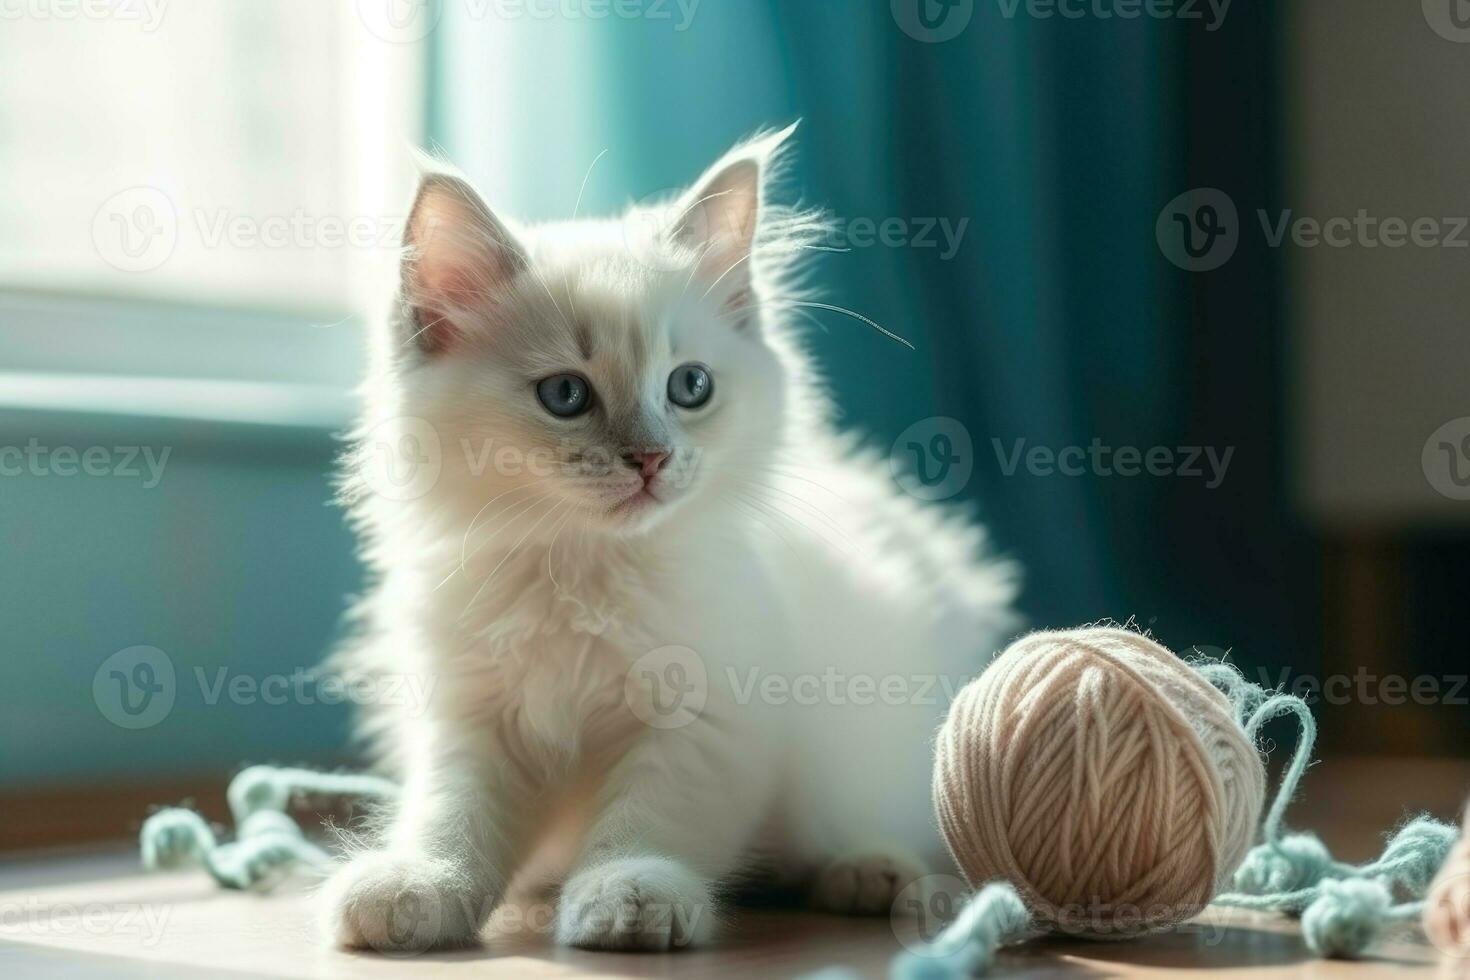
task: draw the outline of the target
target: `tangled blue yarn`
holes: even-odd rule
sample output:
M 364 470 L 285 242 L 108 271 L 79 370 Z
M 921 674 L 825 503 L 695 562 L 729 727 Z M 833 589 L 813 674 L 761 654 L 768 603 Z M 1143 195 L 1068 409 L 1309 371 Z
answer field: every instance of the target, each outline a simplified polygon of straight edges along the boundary
M 387 798 L 397 793 L 393 783 L 373 776 L 314 772 L 309 770 L 255 766 L 238 773 L 227 790 L 227 798 L 236 826 L 235 841 L 222 844 L 205 820 L 194 811 L 183 808 L 162 809 L 148 818 L 139 831 L 143 864 L 150 869 L 170 869 L 200 864 L 224 887 L 242 889 L 255 886 L 292 867 L 303 865 L 323 870 L 334 862 L 330 854 L 306 838 L 299 824 L 286 813 L 294 796 L 301 794 Z
M 1389 841 L 1380 859 L 1373 864 L 1358 870 L 1359 875 L 1382 875 L 1398 882 L 1412 895 L 1422 895 L 1427 892 L 1437 873 L 1447 860 L 1459 837 L 1458 828 L 1425 816 L 1419 816 L 1402 827 Z
M 1353 957 L 1359 955 L 1377 936 L 1382 924 L 1389 918 L 1393 908 L 1393 899 L 1387 887 L 1379 880 L 1348 878 L 1323 882 L 1317 897 L 1303 914 L 1301 926 L 1308 946 L 1314 952 L 1325 957 Z
M 1324 844 L 1313 834 L 1289 834 L 1272 843 L 1259 845 L 1251 850 L 1234 874 L 1233 883 L 1238 892 L 1255 895 L 1297 891 L 1315 886 L 1332 872 L 1335 862 Z
M 1386 927 L 1418 918 L 1425 892 L 1459 836 L 1457 828 L 1425 816 L 1416 817 L 1393 834 L 1379 859 L 1362 866 L 1336 861 L 1315 834 L 1283 832 L 1283 817 L 1309 762 L 1316 734 L 1315 722 L 1303 700 L 1285 693 L 1238 697 L 1233 692 L 1250 683 L 1241 679 L 1234 689 L 1220 684 L 1219 664 L 1204 675 L 1223 688 L 1242 715 L 1244 731 L 1254 740 L 1265 722 L 1287 713 L 1297 714 L 1301 734 L 1275 799 L 1262 824 L 1262 842 L 1249 852 L 1234 876 L 1235 892 L 1216 895 L 1213 905 L 1302 915 L 1303 935 L 1310 949 L 1322 956 L 1359 957 Z M 1411 901 L 1394 904 L 1394 888 L 1404 891 Z
M 1308 947 L 1323 957 L 1350 958 L 1360 956 L 1389 926 L 1419 920 L 1424 907 L 1423 897 L 1458 837 L 1455 827 L 1423 816 L 1413 819 L 1392 836 L 1379 860 L 1358 867 L 1333 861 L 1329 875 L 1314 886 L 1289 895 L 1289 905 L 1277 905 L 1280 911 L 1302 911 L 1301 927 Z M 1402 891 L 1410 900 L 1395 905 L 1394 890 Z M 1216 903 L 1229 905 L 1229 896 L 1222 896 Z

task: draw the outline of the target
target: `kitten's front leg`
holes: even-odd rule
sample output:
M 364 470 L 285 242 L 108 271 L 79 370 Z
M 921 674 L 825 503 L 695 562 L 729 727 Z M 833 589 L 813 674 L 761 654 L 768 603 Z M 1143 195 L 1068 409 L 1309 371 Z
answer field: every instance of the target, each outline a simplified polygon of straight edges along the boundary
M 600 812 L 588 830 L 581 856 L 562 889 L 557 912 L 556 939 L 560 944 L 595 949 L 664 951 L 705 943 L 714 936 L 718 919 L 712 892 L 717 881 L 734 868 L 764 815 L 769 797 L 766 774 L 735 746 L 699 745 L 724 732 L 653 731 L 609 772 Z
M 388 952 L 411 952 L 471 945 L 505 889 L 531 816 L 529 787 L 506 767 L 466 764 L 455 768 L 442 762 L 410 779 L 383 848 L 357 854 L 325 884 L 321 897 L 329 938 L 340 947 Z

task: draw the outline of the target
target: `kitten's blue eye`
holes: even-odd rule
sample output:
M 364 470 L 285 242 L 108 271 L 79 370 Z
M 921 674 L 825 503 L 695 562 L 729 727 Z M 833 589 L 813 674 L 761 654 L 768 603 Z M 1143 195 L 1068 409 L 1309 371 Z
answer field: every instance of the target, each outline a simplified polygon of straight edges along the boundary
M 537 395 L 539 400 L 550 413 L 558 417 L 567 418 L 578 416 L 587 410 L 591 404 L 591 386 L 586 380 L 576 374 L 559 374 L 544 379 L 537 384 Z
M 678 367 L 671 373 L 668 383 L 668 397 L 676 404 L 687 409 L 697 409 L 707 403 L 713 392 L 713 379 L 708 369 L 702 364 L 692 362 Z

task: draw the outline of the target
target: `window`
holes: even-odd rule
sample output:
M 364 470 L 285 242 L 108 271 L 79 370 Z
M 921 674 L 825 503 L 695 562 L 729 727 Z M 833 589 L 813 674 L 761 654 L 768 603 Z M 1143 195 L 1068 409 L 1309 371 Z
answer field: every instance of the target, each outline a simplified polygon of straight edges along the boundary
M 179 373 L 189 373 L 176 341 L 168 351 L 149 350 L 150 322 L 163 318 L 177 335 L 180 315 L 200 332 L 256 329 L 277 343 L 285 321 L 320 325 L 363 315 L 376 303 L 396 253 L 412 170 L 409 147 L 421 144 L 422 39 L 385 38 L 357 16 L 360 4 L 262 0 L 124 0 L 70 2 L 0 1 L 0 169 L 8 185 L 0 198 L 0 287 L 11 295 L 2 311 L 16 331 L 0 347 L 6 370 L 45 359 L 45 352 L 24 338 L 46 336 L 74 362 L 85 354 L 87 322 L 97 322 L 98 337 L 131 328 L 139 357 L 156 356 Z M 71 314 L 41 325 L 37 307 L 62 296 Z M 237 310 L 238 316 L 179 314 L 199 310 Z M 74 332 L 63 345 L 53 336 L 57 323 Z M 139 304 L 158 306 L 160 316 L 138 315 Z M 188 344 L 207 347 L 209 337 L 191 336 Z M 109 303 L 131 312 L 109 317 Z

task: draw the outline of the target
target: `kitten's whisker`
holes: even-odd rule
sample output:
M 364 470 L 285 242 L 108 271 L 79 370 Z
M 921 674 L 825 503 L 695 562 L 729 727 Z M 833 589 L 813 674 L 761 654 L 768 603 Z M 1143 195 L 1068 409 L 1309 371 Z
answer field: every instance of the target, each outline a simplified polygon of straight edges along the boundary
M 553 501 L 551 506 L 538 518 L 506 553 L 480 586 L 467 604 L 460 616 L 466 615 L 495 578 L 499 571 L 512 556 L 516 554 L 521 547 L 530 536 L 551 514 L 556 513 L 559 507 L 571 506 L 572 502 L 568 500 Z
M 811 535 L 828 547 L 833 548 L 851 557 L 856 557 L 857 553 L 852 546 L 845 540 L 834 542 L 821 532 L 802 521 L 796 515 L 783 511 L 780 507 L 769 501 L 759 500 L 759 504 L 772 515 L 797 527 Z M 751 501 L 757 502 L 758 498 Z
M 598 153 L 587 169 L 580 187 L 572 213 L 571 221 L 576 222 L 586 187 L 598 162 L 609 152 L 609 148 L 605 148 Z M 566 297 L 574 319 L 577 315 L 571 293 L 570 280 L 566 285 Z
M 789 517 L 778 510 L 765 501 L 748 493 L 737 491 L 737 495 L 750 506 L 766 516 L 790 523 Z M 794 554 L 800 555 L 805 562 L 806 556 L 802 553 L 792 548 Z
M 748 252 L 730 266 L 718 277 L 714 281 L 706 290 L 701 298 L 707 298 L 712 291 L 722 282 L 725 277 L 737 267 L 751 259 L 753 252 Z
M 494 247 L 502 248 L 519 257 L 524 267 L 533 274 L 542 287 L 564 325 L 570 330 L 574 329 L 573 324 L 569 321 L 552 294 L 549 285 L 544 278 L 539 269 L 526 252 L 507 242 L 496 241 L 491 243 Z
M 747 497 L 748 501 L 754 505 L 759 506 L 764 512 L 778 520 L 786 523 L 815 538 L 825 546 L 841 553 L 850 558 L 860 557 L 857 553 L 843 542 L 833 542 L 814 528 L 769 502 Z M 802 560 L 810 572 L 810 555 L 803 553 Z
M 417 341 L 417 339 L 442 323 L 446 322 L 450 318 L 443 316 L 439 316 L 408 336 L 401 346 L 408 347 Z
M 459 560 L 445 577 L 434 587 L 432 591 L 437 592 L 450 582 L 456 575 L 466 571 L 467 557 L 467 550 L 469 537 L 474 531 L 476 522 L 489 504 L 487 503 L 475 516 L 470 523 L 470 526 L 462 537 Z M 515 504 L 509 505 L 497 514 L 495 518 L 491 518 L 492 521 L 501 516 L 512 507 L 525 501 L 519 501 Z M 512 491 L 506 491 L 507 494 Z M 502 494 L 498 496 L 503 496 L 506 494 Z
M 535 484 L 528 483 L 513 487 L 493 497 L 477 511 L 470 521 L 462 538 L 460 560 L 458 571 L 463 571 L 465 563 L 469 537 L 474 533 L 479 519 L 491 505 L 508 495 L 518 491 L 535 489 Z M 501 511 L 509 509 L 509 505 Z
M 548 576 L 553 585 L 553 595 L 559 595 L 572 602 L 586 615 L 592 615 L 592 610 L 576 595 L 572 592 L 563 588 L 552 573 L 552 559 L 557 540 L 562 530 L 566 525 L 577 513 L 577 508 L 573 506 L 558 526 L 556 531 L 548 548 L 547 559 L 547 570 Z M 586 555 L 582 550 L 588 525 L 584 520 L 581 525 L 581 533 L 579 537 L 577 548 L 579 554 Z M 590 655 L 584 651 L 584 656 Z
M 736 307 L 732 307 L 727 309 L 723 309 L 715 315 L 714 319 L 723 319 L 736 316 L 753 309 L 757 309 L 764 304 L 758 302 Z
M 539 270 L 533 266 L 530 266 L 531 270 L 536 277 L 538 281 L 542 286 L 558 315 L 562 320 L 565 327 L 569 330 L 574 330 L 575 328 L 572 322 L 566 316 L 553 296 L 549 286 Z
M 505 520 L 471 550 L 455 572 L 470 574 L 467 563 L 467 558 L 473 558 L 490 546 L 495 540 L 509 528 L 513 527 L 519 519 L 529 514 L 540 504 L 551 496 L 549 493 L 543 493 L 529 499 L 517 502 L 508 506 L 495 516 L 497 520 L 503 517 Z
M 854 506 L 851 501 L 829 488 L 811 479 L 792 472 L 788 472 L 773 468 L 773 474 L 781 479 L 796 480 L 807 484 L 827 494 L 843 504 L 849 506 Z
M 852 501 L 823 484 L 800 474 L 804 472 L 817 473 L 826 472 L 816 465 L 778 459 L 755 459 L 757 465 L 769 471 L 771 475 L 783 479 L 797 480 L 805 483 L 852 507 Z M 741 447 L 736 446 L 729 457 L 733 462 L 748 457 L 754 459 L 760 451 L 766 448 L 762 446 L 749 446 L 750 453 L 741 452 Z
M 575 222 L 578 216 L 582 200 L 591 175 L 597 164 L 610 152 L 610 148 L 605 148 L 595 156 L 588 168 L 581 183 L 571 216 L 571 221 Z
M 830 332 L 829 327 L 824 323 L 818 319 L 811 313 L 805 310 L 799 309 L 793 309 L 792 311 L 799 315 L 812 324 L 825 334 Z
M 853 543 L 842 527 L 808 501 L 796 494 L 773 485 L 753 480 L 747 478 L 742 481 L 748 485 L 781 495 L 802 508 L 809 514 L 826 524 L 837 535 L 849 543 Z
M 804 557 L 783 534 L 763 518 L 762 514 L 751 505 L 740 495 L 725 498 L 731 503 L 735 505 L 745 512 L 748 518 L 763 529 L 777 537 L 786 548 L 800 561 L 805 561 Z
M 692 202 L 679 211 L 673 224 L 676 225 L 689 215 L 693 209 L 709 201 L 726 196 L 734 192 L 731 190 L 726 190 L 710 193 Z
M 699 271 L 704 260 L 714 247 L 714 242 L 706 244 L 696 255 L 685 284 L 680 294 L 680 300 L 687 294 L 693 279 Z
M 535 489 L 535 484 L 528 483 L 515 486 L 493 497 L 476 512 L 469 523 L 464 537 L 467 539 L 474 531 L 479 518 L 496 502 L 506 496 L 517 491 Z
M 544 492 L 528 500 L 519 501 L 508 506 L 496 515 L 495 520 L 505 516 L 506 521 L 497 528 L 482 541 L 469 553 L 469 557 L 477 555 L 487 547 L 517 519 L 529 512 L 535 504 L 550 495 Z M 519 508 L 513 513 L 508 513 L 513 508 Z M 464 569 L 464 560 L 462 556 L 461 568 Z
M 914 344 L 869 318 L 852 310 L 837 305 L 809 301 L 787 300 L 781 304 L 793 307 L 800 307 L 823 310 L 839 313 L 861 321 L 891 339 L 907 347 L 911 350 L 916 350 Z
M 521 501 L 507 507 L 506 512 L 516 507 L 521 508 L 508 516 L 504 510 L 496 517 L 507 516 L 506 522 L 494 530 L 467 555 L 462 554 L 460 563 L 433 590 L 437 591 L 447 585 L 457 574 L 468 574 L 467 560 L 477 555 L 487 547 L 507 528 L 512 526 L 515 519 L 527 513 L 537 503 L 548 495 L 542 494 L 525 501 Z
M 570 508 L 557 526 L 547 550 L 547 561 L 546 565 L 548 577 L 553 587 L 553 595 L 565 592 L 556 580 L 552 567 L 552 557 L 559 535 L 566 525 L 575 514 L 575 508 Z M 573 598 L 567 593 L 569 597 Z

